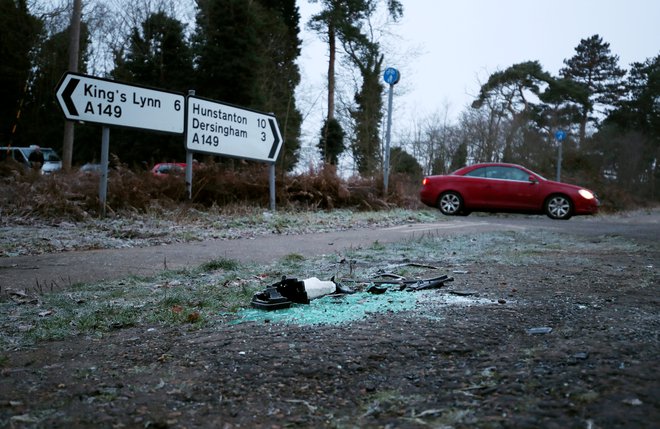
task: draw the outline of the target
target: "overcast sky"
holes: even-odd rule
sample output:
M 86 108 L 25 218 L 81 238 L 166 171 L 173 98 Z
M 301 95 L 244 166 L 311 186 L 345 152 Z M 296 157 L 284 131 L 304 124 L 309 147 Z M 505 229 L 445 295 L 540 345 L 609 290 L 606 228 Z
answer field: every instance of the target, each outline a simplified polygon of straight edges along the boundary
M 384 42 L 386 52 L 385 67 L 395 67 L 401 72 L 401 83 L 395 86 L 393 133 L 410 128 L 411 121 L 429 116 L 435 112 L 443 113 L 448 104 L 450 120 L 454 118 L 470 103 L 490 74 L 520 62 L 538 60 L 546 71 L 556 76 L 563 65 L 563 60 L 572 57 L 580 41 L 598 33 L 610 45 L 611 53 L 620 57 L 619 66 L 628 70 L 631 62 L 641 62 L 660 54 L 660 0 L 433 0 L 401 0 L 404 7 L 403 20 L 389 30 L 399 36 Z M 303 49 L 300 61 L 302 80 L 298 98 L 300 108 L 306 116 L 305 130 L 319 130 L 321 118 L 326 114 L 325 83 L 327 68 L 327 49 L 316 34 L 308 32 L 305 27 L 310 16 L 319 9 L 319 5 L 302 0 L 300 4 Z M 310 131 L 302 139 L 318 139 Z

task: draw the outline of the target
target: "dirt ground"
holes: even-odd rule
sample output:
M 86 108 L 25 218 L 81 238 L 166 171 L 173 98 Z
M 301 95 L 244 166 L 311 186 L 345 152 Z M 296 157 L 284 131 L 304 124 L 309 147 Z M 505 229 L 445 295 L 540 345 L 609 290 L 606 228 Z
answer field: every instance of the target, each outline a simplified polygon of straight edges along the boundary
M 99 336 L 81 336 L 12 351 L 0 366 L 0 423 L 3 427 L 94 428 L 468 428 L 660 428 L 659 315 L 658 270 L 660 255 L 659 246 L 632 246 L 617 252 L 594 239 L 591 246 L 548 252 L 536 263 L 474 261 L 451 268 L 455 280 L 445 288 L 423 292 L 414 308 L 398 312 L 374 313 L 362 321 L 325 326 L 280 324 L 265 318 L 262 322 L 232 323 L 229 316 L 205 328 L 146 326 L 123 328 Z M 463 305 L 444 305 L 445 299 L 458 296 L 481 300 Z

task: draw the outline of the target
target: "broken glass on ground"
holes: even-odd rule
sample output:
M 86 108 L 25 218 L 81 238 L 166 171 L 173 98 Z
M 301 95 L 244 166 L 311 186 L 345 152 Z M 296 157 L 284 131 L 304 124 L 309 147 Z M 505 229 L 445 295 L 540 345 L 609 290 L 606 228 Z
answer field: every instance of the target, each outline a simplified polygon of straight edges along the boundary
M 307 304 L 292 304 L 287 308 L 276 311 L 266 311 L 256 308 L 249 308 L 242 310 L 237 313 L 238 318 L 232 323 L 254 322 L 271 323 L 284 323 L 302 325 L 339 325 L 364 319 L 369 315 L 374 313 L 397 312 L 412 310 L 417 306 L 419 294 L 413 294 L 403 291 L 392 291 L 381 295 L 375 295 L 364 292 L 358 292 L 346 295 L 330 294 L 314 300 Z

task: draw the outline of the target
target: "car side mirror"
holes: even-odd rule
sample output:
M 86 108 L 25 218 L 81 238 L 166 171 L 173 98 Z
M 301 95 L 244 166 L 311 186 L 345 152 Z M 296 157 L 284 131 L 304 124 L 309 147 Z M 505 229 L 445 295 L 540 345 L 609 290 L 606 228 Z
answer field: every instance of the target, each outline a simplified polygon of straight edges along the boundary
M 528 178 L 529 182 L 533 184 L 538 183 L 538 179 L 535 176 L 531 175 Z

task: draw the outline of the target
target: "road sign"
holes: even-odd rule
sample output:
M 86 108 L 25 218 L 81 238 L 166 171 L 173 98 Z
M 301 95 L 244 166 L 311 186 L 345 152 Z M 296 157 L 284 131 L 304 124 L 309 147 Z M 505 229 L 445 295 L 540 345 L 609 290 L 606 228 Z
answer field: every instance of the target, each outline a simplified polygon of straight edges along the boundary
M 566 133 L 562 130 L 558 130 L 557 132 L 556 130 L 555 136 L 556 140 L 561 142 L 562 141 L 566 138 Z
M 183 133 L 184 125 L 184 106 L 185 98 L 183 94 L 150 88 L 70 72 L 64 74 L 56 89 L 56 98 L 67 120 L 79 121 L 152 130 L 178 134 Z
M 390 67 L 388 67 L 385 71 L 383 76 L 386 83 L 393 85 L 399 82 L 400 78 L 400 74 L 398 70 L 394 68 Z
M 275 116 L 219 102 L 192 96 L 187 97 L 186 144 L 187 150 L 268 162 L 274 162 L 277 157 L 283 142 Z

